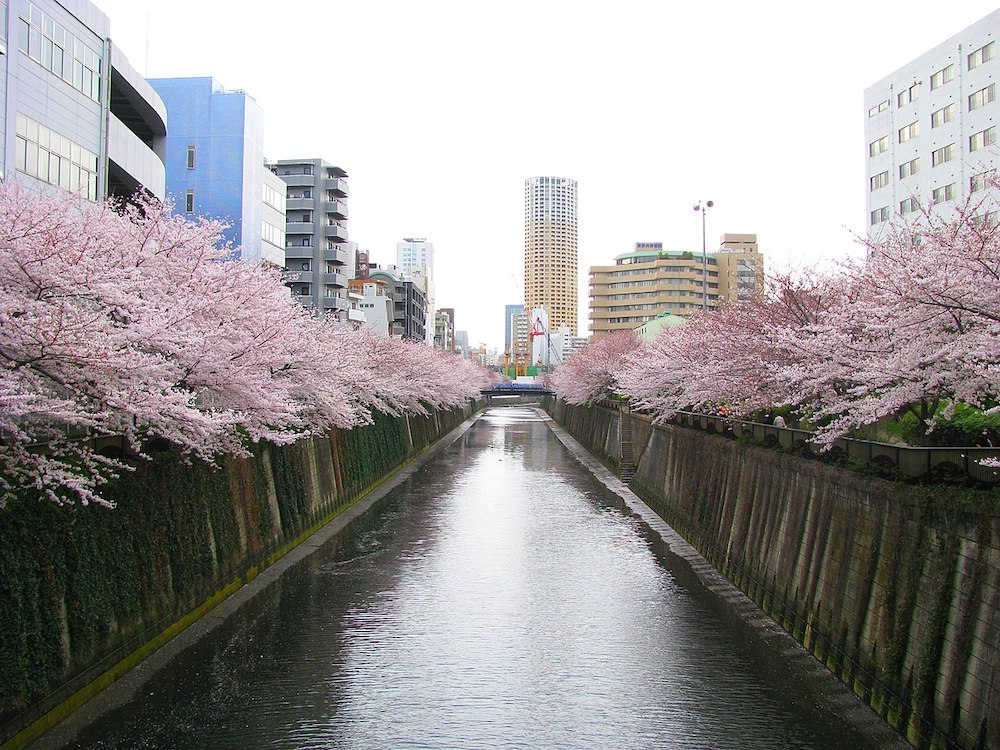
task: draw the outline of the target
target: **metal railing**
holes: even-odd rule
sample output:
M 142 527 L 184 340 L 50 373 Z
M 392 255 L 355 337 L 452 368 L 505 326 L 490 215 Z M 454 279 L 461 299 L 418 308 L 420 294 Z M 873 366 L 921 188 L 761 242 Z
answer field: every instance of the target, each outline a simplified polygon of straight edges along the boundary
M 749 437 L 766 446 L 790 450 L 798 447 L 803 454 L 808 453 L 819 459 L 833 463 L 842 459 L 859 466 L 868 465 L 887 475 L 897 474 L 906 479 L 920 479 L 938 474 L 943 476 L 966 477 L 985 484 L 1000 484 L 1000 468 L 982 465 L 982 460 L 990 458 L 1000 459 L 1000 448 L 971 446 L 941 447 L 897 445 L 853 438 L 839 438 L 827 449 L 813 442 L 814 432 L 798 428 L 779 426 L 696 412 L 678 411 L 667 423 L 700 430 L 730 438 Z M 614 401 L 600 401 L 599 406 L 617 410 L 628 410 L 628 404 Z M 649 414 L 632 411 L 633 417 L 651 421 Z

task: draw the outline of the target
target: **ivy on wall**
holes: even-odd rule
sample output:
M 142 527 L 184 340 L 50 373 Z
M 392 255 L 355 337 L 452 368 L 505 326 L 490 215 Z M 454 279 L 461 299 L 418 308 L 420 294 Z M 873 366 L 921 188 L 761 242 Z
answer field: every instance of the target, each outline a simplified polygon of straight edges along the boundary
M 55 505 L 38 497 L 19 497 L 0 509 L 0 726 L 7 725 L 1 743 L 17 730 L 11 728 L 52 706 L 35 703 L 55 689 L 64 697 L 80 686 L 73 680 L 87 669 L 104 669 L 146 641 L 310 524 L 316 522 L 320 511 L 310 514 L 308 492 L 318 454 L 334 460 L 336 505 L 347 505 L 415 452 L 461 422 L 470 412 L 461 410 L 408 419 L 376 413 L 372 424 L 330 437 L 327 452 L 320 452 L 312 440 L 286 446 L 257 446 L 249 459 L 222 459 L 218 467 L 187 461 L 174 450 L 161 451 L 109 486 L 104 496 L 116 504 L 115 509 Z M 273 481 L 281 528 L 274 527 L 269 496 L 268 475 Z

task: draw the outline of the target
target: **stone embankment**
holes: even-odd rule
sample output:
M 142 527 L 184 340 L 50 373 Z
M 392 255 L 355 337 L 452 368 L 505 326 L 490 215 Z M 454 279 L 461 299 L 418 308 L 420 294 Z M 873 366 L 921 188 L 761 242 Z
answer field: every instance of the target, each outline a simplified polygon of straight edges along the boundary
M 876 479 L 785 452 L 676 425 L 654 426 L 643 416 L 600 407 L 573 407 L 560 402 L 549 405 L 553 417 L 604 461 L 616 466 L 620 460 L 619 419 L 629 420 L 634 477 L 629 487 L 876 711 L 918 748 L 1000 748 L 1000 491 L 957 484 L 917 484 Z
M 258 445 L 251 459 L 223 459 L 218 467 L 186 462 L 173 451 L 160 452 L 102 492 L 117 504 L 115 508 L 58 506 L 37 497 L 18 498 L 0 509 L 0 744 L 5 750 L 25 744 L 134 666 L 372 490 L 375 486 L 471 415 L 471 407 L 417 417 L 376 416 L 375 424 L 348 431 L 339 430 L 285 447 Z

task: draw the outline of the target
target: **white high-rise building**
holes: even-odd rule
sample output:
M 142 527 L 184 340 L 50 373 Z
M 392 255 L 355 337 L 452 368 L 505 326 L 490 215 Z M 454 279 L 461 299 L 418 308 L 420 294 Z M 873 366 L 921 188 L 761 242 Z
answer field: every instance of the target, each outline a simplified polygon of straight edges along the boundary
M 524 309 L 528 311 L 543 307 L 548 312 L 550 324 L 555 328 L 567 325 L 572 335 L 576 335 L 578 326 L 577 181 L 568 178 L 545 176 L 525 179 Z
M 997 81 L 1000 74 L 1000 45 L 994 41 L 1000 32 L 1000 9 L 937 46 L 866 89 L 864 100 L 868 228 L 874 238 L 891 218 L 915 213 L 921 205 L 945 213 L 983 190 L 984 175 L 997 167 L 1000 154 L 997 145 L 998 100 Z M 988 199 L 980 211 L 985 214 L 996 210 L 996 195 L 981 193 Z
M 425 343 L 432 346 L 434 342 L 434 314 L 436 310 L 435 303 L 433 266 L 434 262 L 434 250 L 433 243 L 429 242 L 424 238 L 404 238 L 402 242 L 397 243 L 397 261 L 396 265 L 401 272 L 422 285 L 426 301 L 429 323 L 425 332 Z

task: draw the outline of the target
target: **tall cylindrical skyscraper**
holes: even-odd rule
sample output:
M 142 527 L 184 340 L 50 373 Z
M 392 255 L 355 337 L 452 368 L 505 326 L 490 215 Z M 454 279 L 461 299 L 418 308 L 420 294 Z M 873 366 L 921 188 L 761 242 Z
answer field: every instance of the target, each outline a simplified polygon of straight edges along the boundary
M 550 328 L 553 332 L 561 326 L 568 326 L 572 335 L 577 336 L 578 326 L 577 276 L 578 270 L 577 245 L 577 181 L 567 178 L 546 176 L 528 178 L 525 182 L 525 235 L 524 278 L 525 312 L 529 315 L 534 308 L 543 307 L 547 310 Z

